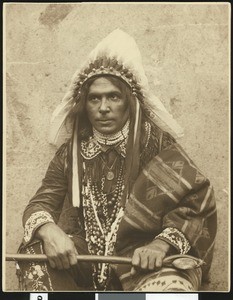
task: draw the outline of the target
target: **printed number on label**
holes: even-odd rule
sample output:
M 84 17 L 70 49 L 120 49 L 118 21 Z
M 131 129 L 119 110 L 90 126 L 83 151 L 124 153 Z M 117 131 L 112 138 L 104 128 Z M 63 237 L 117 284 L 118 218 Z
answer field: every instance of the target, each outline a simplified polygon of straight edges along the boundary
M 31 293 L 30 296 L 30 300 L 48 300 L 48 294 L 46 293 L 39 294 L 37 293 Z

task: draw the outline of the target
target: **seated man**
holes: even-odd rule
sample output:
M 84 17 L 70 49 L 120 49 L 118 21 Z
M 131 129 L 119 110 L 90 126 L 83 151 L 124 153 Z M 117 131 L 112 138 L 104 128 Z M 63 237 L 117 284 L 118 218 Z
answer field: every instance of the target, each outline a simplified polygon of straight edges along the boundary
M 176 142 L 175 137 L 180 137 L 181 129 L 157 98 L 150 94 L 147 81 L 141 62 L 140 53 L 134 40 L 124 32 L 116 29 L 100 43 L 91 53 L 81 69 L 75 74 L 68 92 L 53 114 L 51 136 L 56 140 L 62 128 L 72 128 L 72 133 L 59 148 L 49 166 L 41 186 L 25 209 L 23 219 L 25 231 L 23 242 L 19 251 L 23 253 L 46 253 L 49 263 L 20 262 L 24 289 L 33 291 L 78 290 L 171 291 L 195 291 L 199 289 L 202 281 L 207 279 L 213 253 L 213 248 L 216 232 L 216 209 L 212 187 L 207 179 L 195 165 L 184 151 Z M 166 257 L 174 254 L 188 254 L 206 261 L 203 266 L 187 270 L 180 270 L 172 266 L 163 266 L 163 262 Z M 132 265 L 111 265 L 107 263 L 78 262 L 78 254 L 132 257 Z M 63 226 L 57 225 L 62 212 Z

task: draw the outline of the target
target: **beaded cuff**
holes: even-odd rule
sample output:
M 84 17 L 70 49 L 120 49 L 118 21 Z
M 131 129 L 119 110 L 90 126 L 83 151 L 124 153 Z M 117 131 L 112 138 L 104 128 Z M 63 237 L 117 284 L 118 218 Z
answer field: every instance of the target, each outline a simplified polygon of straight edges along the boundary
M 188 241 L 183 233 L 177 229 L 172 227 L 169 227 L 165 229 L 160 234 L 155 237 L 156 240 L 158 238 L 163 240 L 174 246 L 175 248 L 179 250 L 180 254 L 185 254 L 189 251 L 191 247 Z
M 54 221 L 52 217 L 48 212 L 44 211 L 39 211 L 34 213 L 33 213 L 26 222 L 25 224 L 24 231 L 24 240 L 25 242 L 29 242 L 31 240 L 36 229 L 42 225 L 50 222 L 54 223 Z

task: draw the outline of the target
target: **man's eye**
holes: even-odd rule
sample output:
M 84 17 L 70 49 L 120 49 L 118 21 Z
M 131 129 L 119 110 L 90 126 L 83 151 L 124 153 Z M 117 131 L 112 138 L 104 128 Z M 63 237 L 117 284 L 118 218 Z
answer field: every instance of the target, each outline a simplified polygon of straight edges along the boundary
M 112 95 L 111 96 L 110 94 L 109 99 L 113 101 L 118 101 L 119 100 L 119 96 L 114 94 Z
M 97 97 L 95 96 L 92 97 L 91 98 L 90 96 L 89 101 L 93 102 L 97 102 L 101 100 Z

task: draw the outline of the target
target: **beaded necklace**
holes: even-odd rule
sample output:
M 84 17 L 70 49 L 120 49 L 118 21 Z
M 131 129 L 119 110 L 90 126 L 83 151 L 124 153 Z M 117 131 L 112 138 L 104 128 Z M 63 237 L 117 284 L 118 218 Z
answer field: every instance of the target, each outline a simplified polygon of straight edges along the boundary
M 96 182 L 92 182 L 91 177 L 87 178 L 86 183 L 83 182 L 83 188 L 82 192 L 83 198 L 83 205 L 84 219 L 86 234 L 86 240 L 90 254 L 95 255 L 113 255 L 116 239 L 116 237 L 119 225 L 124 213 L 124 209 L 121 205 L 121 199 L 123 194 L 124 188 L 123 161 L 122 161 L 120 170 L 115 189 L 113 192 L 108 195 L 103 192 L 105 181 L 105 177 L 102 177 L 100 187 Z M 110 266 L 106 263 L 101 263 L 93 265 L 93 282 L 96 290 L 105 290 L 107 286 L 110 273 Z M 85 161 L 83 164 L 84 172 L 86 171 Z
M 110 135 L 106 135 L 99 132 L 94 128 L 93 129 L 93 135 L 99 144 L 104 145 L 110 145 L 108 146 L 114 145 L 124 140 L 128 137 L 130 120 L 128 120 L 122 129 L 118 132 L 114 134 Z

